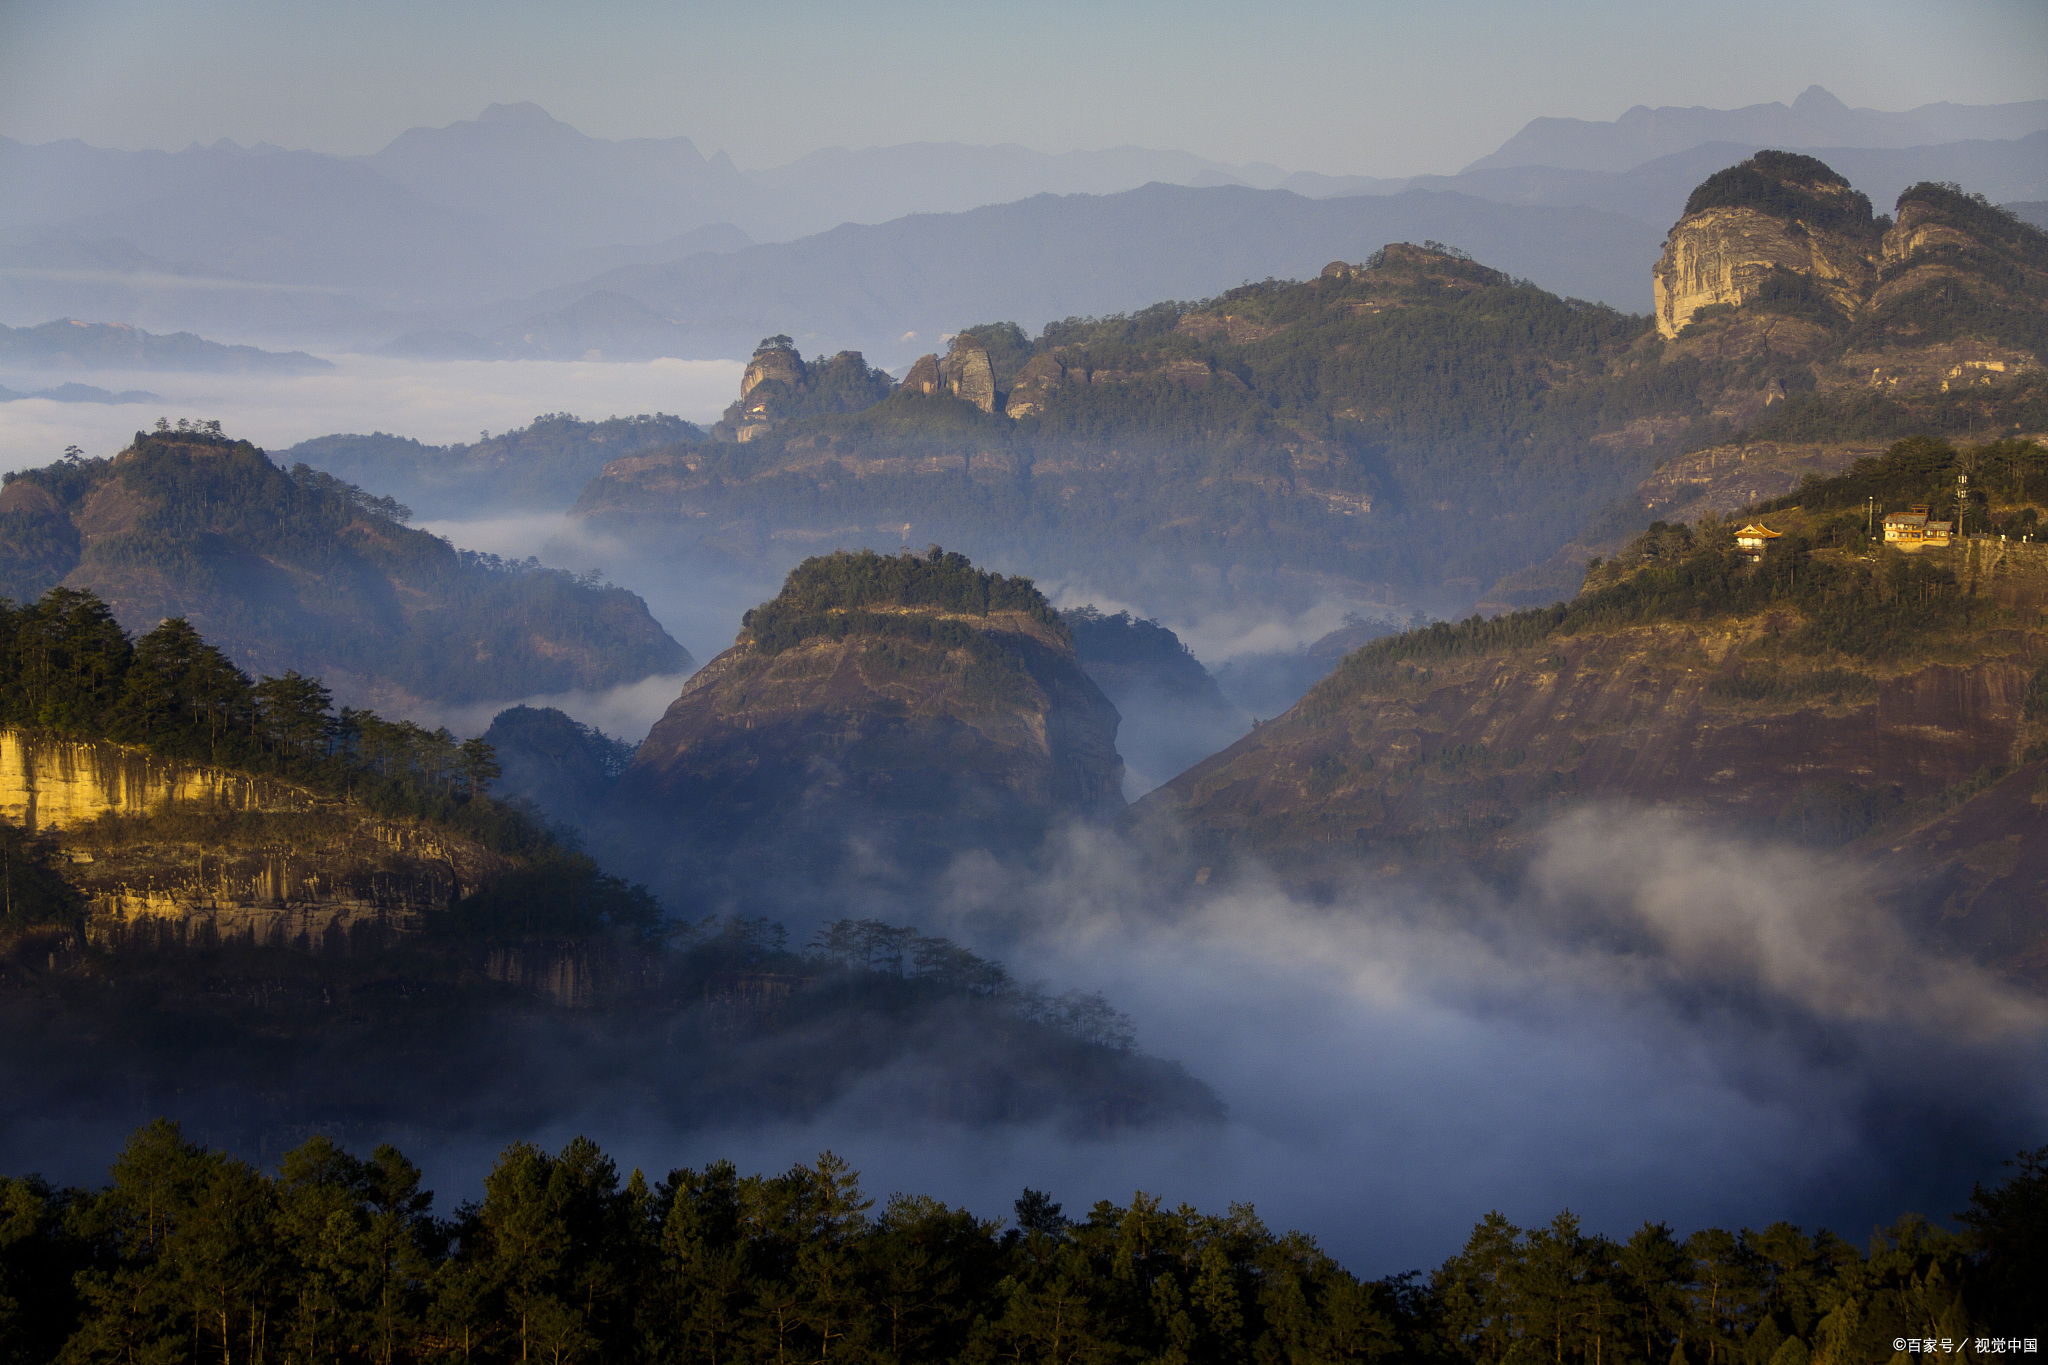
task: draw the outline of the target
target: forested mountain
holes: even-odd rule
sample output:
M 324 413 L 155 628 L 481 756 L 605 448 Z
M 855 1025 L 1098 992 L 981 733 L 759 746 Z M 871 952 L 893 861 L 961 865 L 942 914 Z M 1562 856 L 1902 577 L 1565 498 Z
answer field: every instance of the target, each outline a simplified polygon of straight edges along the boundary
M 933 874 L 963 852 L 1029 855 L 1061 821 L 1104 818 L 1121 810 L 1123 765 L 1116 748 L 1118 714 L 1079 666 L 1068 630 L 1030 580 L 989 573 L 935 546 L 925 555 L 838 552 L 799 564 L 775 599 L 748 612 L 736 644 L 696 673 L 650 733 L 597 817 L 591 840 L 607 859 L 665 893 L 708 908 L 780 906 L 786 915 L 818 914 L 869 891 L 912 900 L 935 893 Z
M 159 428 L 111 459 L 74 459 L 9 476 L 0 498 L 0 593 L 26 602 L 57 584 L 97 592 L 129 629 L 146 629 L 168 617 L 187 617 L 244 668 L 319 673 L 352 701 L 483 700 L 610 685 L 687 668 L 690 660 L 631 593 L 563 573 L 472 554 L 404 524 L 409 509 L 301 464 L 283 470 L 252 445 L 209 430 Z
M 507 709 L 495 716 L 481 740 L 492 748 L 502 771 L 494 786 L 501 794 L 531 802 L 549 821 L 581 828 L 630 763 L 636 746 L 578 722 L 558 709 L 521 706 Z
M 1895 225 L 1812 158 L 1771 154 L 1708 178 L 1666 244 L 1657 322 L 1551 295 L 1438 244 L 1389 246 L 1358 266 L 1335 262 L 1312 281 L 1251 284 L 1201 304 L 1163 303 L 1125 316 L 1051 323 L 1035 338 L 1009 323 L 969 327 L 954 344 L 957 365 L 985 356 L 994 392 L 968 403 L 947 384 L 909 384 L 863 413 L 786 421 L 740 445 L 697 444 L 617 462 L 585 492 L 579 510 L 593 523 L 699 566 L 755 565 L 782 553 L 775 536 L 885 545 L 935 538 L 1088 593 L 1106 584 L 1168 617 L 1245 599 L 1300 604 L 1332 595 L 1383 616 L 1389 602 L 1439 612 L 1549 600 L 1577 585 L 1568 560 L 1538 575 L 1502 580 L 1570 544 L 1662 462 L 1737 434 L 1809 442 L 2000 426 L 2048 429 L 2039 380 L 2042 233 L 1954 189 L 1925 184 L 1902 196 Z
M 0 1287 L 20 1304 L 3 1327 L 22 1358 L 91 1358 L 131 1346 L 161 1359 L 217 1349 L 225 1360 L 253 1337 L 284 1357 L 587 1359 L 745 1365 L 798 1358 L 894 1365 L 929 1361 L 1154 1359 L 1420 1362 L 1489 1365 L 1529 1356 L 1648 1365 L 1693 1358 L 1740 1362 L 1879 1361 L 1908 1353 L 1894 1341 L 2021 1351 L 2039 1339 L 2048 1149 L 2023 1154 L 2006 1179 L 1977 1187 L 1958 1234 L 1909 1216 L 1873 1234 L 1866 1251 L 1828 1230 L 1705 1228 L 1684 1237 L 1652 1221 L 1622 1241 L 1590 1231 L 1569 1211 L 1531 1229 L 1489 1213 L 1459 1252 L 1434 1269 L 1365 1282 L 1298 1232 L 1275 1234 L 1248 1204 L 1215 1215 L 1142 1191 L 1071 1217 L 1048 1193 L 1025 1188 L 1007 1218 L 981 1216 L 914 1191 L 893 1193 L 878 1211 L 849 1163 L 829 1152 L 777 1175 L 743 1174 L 729 1161 L 624 1178 L 598 1144 L 579 1136 L 554 1153 L 525 1142 L 506 1147 L 483 1182 L 482 1197 L 439 1217 L 420 1170 L 389 1144 L 360 1159 L 324 1135 L 292 1148 L 273 1175 L 161 1122 L 134 1132 L 97 1189 L 57 1189 L 34 1177 L 0 1178 L 11 1221 L 0 1251 Z
M 1141 801 L 1137 814 L 1188 832 L 1203 861 L 1252 852 L 1310 880 L 1365 868 L 1410 872 L 1457 864 L 1511 868 L 1547 816 L 1587 801 L 1669 806 L 1760 835 L 1826 849 L 1849 846 L 1883 862 L 1883 892 L 1930 938 L 2038 982 L 2048 961 L 2048 890 L 2040 871 L 2048 827 L 2032 798 L 2048 771 L 2048 549 L 2027 540 L 2044 515 L 2048 449 L 2026 440 L 1963 448 L 1920 436 L 1780 499 L 1687 526 L 1656 523 L 1611 562 L 1596 562 L 1580 594 L 1558 605 L 1392 635 L 1355 651 L 1296 707 Z M 1919 507 L 1941 538 L 1896 540 L 1879 519 Z
M 948 939 L 877 921 L 835 917 L 800 947 L 768 918 L 680 921 L 493 790 L 503 766 L 491 745 L 332 705 L 320 681 L 289 672 L 253 682 L 180 618 L 131 640 L 92 596 L 58 588 L 33 606 L 0 610 L 0 1020 L 14 1044 L 0 1060 L 0 1081 L 14 1101 L 0 1118 L 0 1150 L 11 1150 L 44 1114 L 81 1124 L 131 1123 L 154 1112 L 188 1113 L 238 1147 L 275 1150 L 278 1133 L 403 1128 L 456 1134 L 473 1122 L 538 1127 L 560 1108 L 616 1091 L 666 1125 L 805 1118 L 855 1092 L 958 1123 L 1055 1123 L 1083 1132 L 1167 1120 L 1205 1122 L 1219 1115 L 1213 1094 L 1174 1065 L 1136 1052 L 1129 1022 L 1097 994 L 1050 994 Z M 574 1067 L 581 1084 L 565 1102 L 556 1068 Z
M 468 517 L 513 511 L 556 511 L 571 505 L 582 488 L 611 460 L 657 446 L 698 439 L 702 432 L 693 424 L 663 413 L 585 422 L 567 413 L 540 414 L 527 426 L 468 443 L 433 446 L 386 433 L 329 435 L 301 442 L 279 454 L 280 462 L 302 463 L 401 501 L 423 517 Z
M 1077 662 L 1120 713 L 1116 747 L 1126 764 L 1124 792 L 1131 797 L 1143 793 L 1243 734 L 1250 720 L 1221 692 L 1215 679 L 1174 632 L 1154 620 L 1133 617 L 1126 611 L 1108 615 L 1091 606 L 1061 612 L 1061 619 L 1072 636 Z

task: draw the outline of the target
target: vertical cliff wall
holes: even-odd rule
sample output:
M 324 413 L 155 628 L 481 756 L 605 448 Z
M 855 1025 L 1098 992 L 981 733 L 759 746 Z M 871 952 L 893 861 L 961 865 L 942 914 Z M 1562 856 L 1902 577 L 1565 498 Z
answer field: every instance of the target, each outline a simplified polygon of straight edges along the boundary
M 381 817 L 284 782 L 165 758 L 127 746 L 0 729 L 0 818 L 58 839 L 70 879 L 87 901 L 87 936 L 108 946 L 169 947 L 239 942 L 317 950 L 365 950 L 386 945 L 420 929 L 428 912 L 456 901 L 513 865 L 480 845 L 419 822 Z
M 312 809 L 316 798 L 301 789 L 245 774 L 168 760 L 136 748 L 105 742 L 62 739 L 11 728 L 0 730 L 0 817 L 36 833 L 75 829 L 98 820 L 103 814 L 144 815 L 168 805 L 197 806 L 229 811 L 303 811 Z

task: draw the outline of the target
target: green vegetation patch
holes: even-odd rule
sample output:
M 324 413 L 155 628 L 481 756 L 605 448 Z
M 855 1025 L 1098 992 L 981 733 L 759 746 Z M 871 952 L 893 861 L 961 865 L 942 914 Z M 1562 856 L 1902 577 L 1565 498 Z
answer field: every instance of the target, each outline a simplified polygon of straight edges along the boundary
M 1308 716 L 1327 714 L 1353 697 L 1414 688 L 1432 663 L 1545 647 L 1545 668 L 1562 658 L 1547 646 L 1554 639 L 1661 622 L 1693 622 L 1785 610 L 1790 628 L 1772 635 L 1769 647 L 1802 656 L 1836 654 L 1874 662 L 1913 656 L 1935 639 L 1972 629 L 1993 608 L 1967 595 L 1940 555 L 1880 554 L 1870 559 L 1815 553 L 1823 544 L 1841 544 L 1862 522 L 1844 513 L 1773 541 L 1757 564 L 1729 545 L 1725 526 L 1699 537 L 1689 528 L 1656 523 L 1624 549 L 1611 570 L 1595 562 L 1587 590 L 1569 602 L 1487 618 L 1478 616 L 1378 639 L 1351 653 L 1304 701 Z M 1880 511 L 1924 494 L 1940 515 L 1939 490 L 1951 486 L 1959 455 L 1944 441 L 1918 437 L 1897 443 L 1882 459 L 1860 461 L 1842 476 L 1808 480 L 1799 494 L 1761 505 L 1765 510 L 1804 505 L 1807 512 L 1867 508 L 1866 498 L 1877 497 Z M 1709 684 L 1708 696 L 1731 702 L 1860 701 L 1871 696 L 1875 683 L 1852 669 L 1770 677 L 1761 674 Z M 1985 480 L 2048 484 L 2048 452 L 2029 442 L 2001 442 L 1971 452 Z
M 1768 149 L 1739 164 L 1714 173 L 1693 190 L 1684 207 L 1687 216 L 1718 207 L 1747 207 L 1772 216 L 1799 220 L 1811 226 L 1843 231 L 1870 230 L 1874 221 L 1869 197 L 1853 190 L 1848 180 L 1814 157 Z
M 1877 680 L 1867 674 L 1847 670 L 1827 669 L 1786 675 L 1775 670 L 1746 671 L 1738 676 L 1714 679 L 1702 690 L 1706 699 L 1730 704 L 1747 703 L 1769 706 L 1798 706 L 1815 703 L 1837 705 L 1869 701 L 1877 695 Z
M 949 648 L 974 648 L 986 633 L 963 623 L 877 610 L 891 606 L 984 617 L 997 612 L 1021 612 L 1068 640 L 1067 627 L 1030 579 L 977 570 L 964 555 L 934 546 L 923 556 L 907 551 L 889 557 L 870 550 L 842 551 L 806 560 L 791 572 L 777 598 L 746 613 L 742 623 L 753 632 L 755 649 L 773 655 L 815 636 L 841 640 L 852 634 L 884 635 Z

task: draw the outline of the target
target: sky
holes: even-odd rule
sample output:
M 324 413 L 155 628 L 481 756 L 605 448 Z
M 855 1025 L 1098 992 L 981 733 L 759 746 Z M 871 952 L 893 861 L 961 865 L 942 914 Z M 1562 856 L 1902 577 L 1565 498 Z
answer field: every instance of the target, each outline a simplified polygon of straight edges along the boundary
M 924 141 L 1013 142 L 1050 152 L 1129 145 L 1182 149 L 1232 163 L 1264 161 L 1295 170 L 1390 176 L 1455 171 L 1542 115 L 1611 120 L 1636 103 L 1727 107 L 1792 98 L 1816 82 L 1852 105 L 1896 110 L 1934 101 L 1989 103 L 2048 97 L 2048 6 L 2037 0 L 1817 0 L 1644 5 L 1638 0 L 1452 0 L 1438 5 L 1310 0 L 1281 5 L 1045 0 L 1031 7 L 786 0 L 774 6 L 636 0 L 147 0 L 0 0 L 0 133 L 30 143 L 70 137 L 128 149 L 229 140 L 367 154 L 406 128 L 473 118 L 487 103 L 532 100 L 594 137 L 685 136 L 746 166 L 776 165 L 818 148 Z

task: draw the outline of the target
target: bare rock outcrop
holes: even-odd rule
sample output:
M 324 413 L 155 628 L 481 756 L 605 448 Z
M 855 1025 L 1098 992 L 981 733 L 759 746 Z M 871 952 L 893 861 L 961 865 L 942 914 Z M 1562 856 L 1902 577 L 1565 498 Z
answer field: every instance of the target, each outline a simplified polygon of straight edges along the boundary
M 110 742 L 73 740 L 0 729 L 0 816 L 33 832 L 56 836 L 86 909 L 86 937 L 107 947 L 237 943 L 332 951 L 380 948 L 421 929 L 427 914 L 472 893 L 513 865 L 475 842 L 419 822 L 384 818 L 282 781 L 173 760 Z
M 761 383 L 778 380 L 794 389 L 804 382 L 806 368 L 800 354 L 790 345 L 777 345 L 758 349 L 743 373 L 740 397 L 744 401 Z
M 1657 324 L 1663 337 L 1677 337 L 1699 309 L 1719 305 L 1740 306 L 1774 288 L 1800 288 L 1787 277 L 1806 282 L 1845 320 L 1857 311 L 1876 282 L 1881 230 L 1867 199 L 1817 159 L 1785 153 L 1764 152 L 1703 182 L 1688 201 L 1686 213 L 1672 229 L 1653 277 Z
M 1069 382 L 1067 366 L 1057 353 L 1042 353 L 1028 361 L 1015 379 L 1007 396 L 1005 411 L 1007 416 L 1017 419 L 1042 411 L 1048 394 L 1063 383 Z
M 993 370 L 986 347 L 972 336 L 962 334 L 954 339 L 948 354 L 939 367 L 948 391 L 984 412 L 992 412 L 995 406 L 996 392 Z
M 901 386 L 904 390 L 923 394 L 928 396 L 942 391 L 945 386 L 945 379 L 940 367 L 940 361 L 938 355 L 929 353 L 918 358 L 906 375 Z

